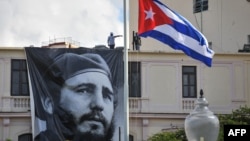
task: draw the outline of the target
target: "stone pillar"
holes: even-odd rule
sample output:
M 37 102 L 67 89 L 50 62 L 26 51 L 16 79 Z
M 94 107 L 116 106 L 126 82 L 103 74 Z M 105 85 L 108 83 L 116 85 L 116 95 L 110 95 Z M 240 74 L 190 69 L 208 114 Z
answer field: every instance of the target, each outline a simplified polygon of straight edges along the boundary
M 149 120 L 147 119 L 142 119 L 142 137 L 143 141 L 147 141 L 148 135 L 148 128 Z
M 9 139 L 9 130 L 10 118 L 6 117 L 4 118 L 3 119 L 3 136 L 2 140 L 5 141 L 8 137 Z

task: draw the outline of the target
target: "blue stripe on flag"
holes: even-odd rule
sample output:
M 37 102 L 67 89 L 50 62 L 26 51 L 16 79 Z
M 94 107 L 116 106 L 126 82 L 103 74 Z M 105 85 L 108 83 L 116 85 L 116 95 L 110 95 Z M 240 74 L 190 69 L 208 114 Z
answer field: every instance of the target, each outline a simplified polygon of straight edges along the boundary
M 201 45 L 205 45 L 207 43 L 203 40 L 207 40 L 205 39 L 204 39 L 199 31 L 193 27 L 193 25 L 185 18 L 179 14 L 169 8 L 165 5 L 159 1 L 157 0 L 153 0 L 157 3 L 166 8 L 175 14 L 175 16 L 177 16 L 180 20 L 186 24 L 187 25 L 181 24 L 183 23 L 180 23 L 174 19 L 170 19 L 173 21 L 172 27 L 173 27 L 181 33 L 191 37 L 199 42 L 200 42 Z
M 152 31 L 145 32 L 140 35 L 143 37 L 148 37 L 148 36 L 153 38 L 164 43 L 168 45 L 174 49 L 178 50 L 182 50 L 185 54 L 195 59 L 199 60 L 203 62 L 208 66 L 211 67 L 212 62 L 212 58 L 205 56 L 201 54 L 197 53 L 198 52 L 189 48 L 189 47 L 182 44 L 181 44 L 175 40 L 171 37 L 161 32 L 154 30 L 150 30 Z

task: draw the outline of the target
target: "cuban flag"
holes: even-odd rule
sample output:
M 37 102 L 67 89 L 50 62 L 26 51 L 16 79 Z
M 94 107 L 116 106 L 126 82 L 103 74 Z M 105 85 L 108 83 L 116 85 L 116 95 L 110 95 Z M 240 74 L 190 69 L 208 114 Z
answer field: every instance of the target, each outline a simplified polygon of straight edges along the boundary
M 139 0 L 139 27 L 138 32 L 140 37 L 151 37 L 164 43 L 177 50 L 181 50 L 187 55 L 193 58 L 202 62 L 211 68 L 212 64 L 212 59 L 214 55 L 214 51 L 209 48 L 207 40 L 204 35 L 195 28 L 190 22 L 180 15 L 174 11 L 170 9 L 165 5 L 158 0 Z

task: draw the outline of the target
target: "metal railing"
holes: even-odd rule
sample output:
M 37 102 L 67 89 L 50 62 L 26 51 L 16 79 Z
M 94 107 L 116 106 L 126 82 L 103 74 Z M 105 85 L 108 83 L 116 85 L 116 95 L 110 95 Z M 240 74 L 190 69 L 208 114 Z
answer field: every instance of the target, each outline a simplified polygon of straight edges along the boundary
M 48 46 L 52 44 L 58 43 L 65 42 L 75 45 L 80 46 L 80 42 L 74 40 L 73 41 L 71 37 L 65 37 L 63 38 L 59 38 L 49 39 L 49 41 L 46 41 L 42 42 L 42 46 Z

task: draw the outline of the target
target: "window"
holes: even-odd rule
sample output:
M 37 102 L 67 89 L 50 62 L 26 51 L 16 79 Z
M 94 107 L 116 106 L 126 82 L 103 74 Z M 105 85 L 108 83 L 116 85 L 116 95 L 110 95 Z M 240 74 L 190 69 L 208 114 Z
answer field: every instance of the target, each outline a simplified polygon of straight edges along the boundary
M 28 76 L 26 62 L 26 60 L 13 59 L 12 61 L 11 59 L 11 95 L 14 96 L 29 96 Z
M 196 67 L 194 66 L 182 66 L 182 94 L 183 98 L 196 98 L 197 96 L 197 84 L 196 75 L 197 77 L 196 71 Z
M 26 133 L 28 134 L 25 134 L 18 136 L 18 141 L 32 141 L 32 134 L 30 133 Z
M 129 79 L 128 77 L 129 85 L 129 97 L 141 97 L 141 63 L 139 62 L 129 62 L 128 65 L 128 75 Z
M 193 0 L 193 4 L 194 2 L 193 7 L 193 13 L 197 13 L 208 10 L 208 0 Z
M 134 139 L 133 135 L 129 135 L 129 141 L 134 141 Z
M 209 48 L 212 49 L 212 42 L 208 42 Z

